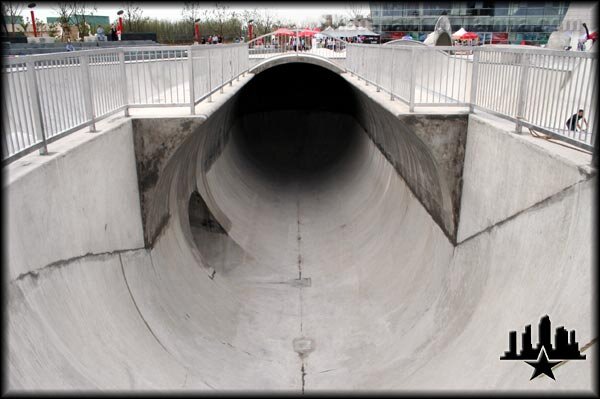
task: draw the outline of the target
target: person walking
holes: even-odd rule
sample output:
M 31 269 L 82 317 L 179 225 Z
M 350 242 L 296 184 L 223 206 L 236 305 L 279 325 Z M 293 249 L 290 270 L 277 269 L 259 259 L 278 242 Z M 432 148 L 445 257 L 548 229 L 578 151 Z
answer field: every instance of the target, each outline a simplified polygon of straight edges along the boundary
M 572 115 L 565 123 L 568 128 L 568 130 L 574 132 L 578 131 L 587 130 L 588 128 L 588 123 L 584 116 L 584 111 L 585 110 L 581 109 L 577 113 Z M 584 125 L 585 123 L 585 129 L 582 129 L 582 124 L 580 123 L 581 119 Z
M 112 24 L 111 25 L 111 29 L 110 33 L 111 37 L 111 41 L 118 41 L 117 29 L 116 28 L 114 23 Z
M 72 43 L 70 38 L 67 39 L 66 50 L 68 52 L 75 51 L 75 49 Z

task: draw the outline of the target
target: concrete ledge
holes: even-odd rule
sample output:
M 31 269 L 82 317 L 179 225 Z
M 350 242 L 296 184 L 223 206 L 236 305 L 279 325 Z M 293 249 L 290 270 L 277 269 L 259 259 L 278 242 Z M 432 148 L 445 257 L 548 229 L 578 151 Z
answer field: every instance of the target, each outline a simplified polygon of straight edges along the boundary
M 8 177 L 2 191 L 6 201 L 8 256 L 9 281 L 20 275 L 55 262 L 81 256 L 90 253 L 100 253 L 143 246 L 139 203 L 134 160 L 131 120 L 124 120 L 100 133 L 77 132 L 49 145 L 50 156 L 31 154 L 5 167 L 3 173 Z

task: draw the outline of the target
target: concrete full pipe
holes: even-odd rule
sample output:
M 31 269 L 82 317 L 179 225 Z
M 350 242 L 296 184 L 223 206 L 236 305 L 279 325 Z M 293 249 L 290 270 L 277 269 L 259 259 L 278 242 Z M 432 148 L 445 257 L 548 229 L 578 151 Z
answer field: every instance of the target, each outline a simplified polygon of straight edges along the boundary
M 304 392 L 323 390 L 588 390 L 591 386 L 591 350 L 586 361 L 571 361 L 555 371 L 557 382 L 545 377 L 528 381 L 532 370 L 526 363 L 499 361 L 508 344 L 508 332 L 534 324 L 545 314 L 568 329 L 576 329 L 581 348 L 595 337 L 591 327 L 591 210 L 594 173 L 510 134 L 474 115 L 398 115 L 378 103 L 377 92 L 360 89 L 347 78 L 315 65 L 293 63 L 264 69 L 216 107 L 207 118 L 126 118 L 61 157 L 48 157 L 42 169 L 22 164 L 9 180 L 8 379 L 10 390 L 278 390 Z M 55 245 L 26 250 L 31 237 L 51 236 Z M 36 188 L 35 200 L 25 194 Z

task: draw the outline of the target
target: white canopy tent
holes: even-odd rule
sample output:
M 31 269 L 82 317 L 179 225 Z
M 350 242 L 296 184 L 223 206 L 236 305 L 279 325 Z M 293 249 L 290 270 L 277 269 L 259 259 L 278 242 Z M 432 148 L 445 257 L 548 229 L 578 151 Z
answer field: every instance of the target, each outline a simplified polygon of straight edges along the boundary
M 460 37 L 466 33 L 468 32 L 462 27 L 461 28 L 452 34 L 452 38 L 455 39 L 460 39 Z
M 380 36 L 380 35 L 368 29 L 363 27 L 348 26 L 346 27 L 340 27 L 334 30 L 329 28 L 322 31 L 321 34 L 331 37 L 335 38 L 346 37 L 371 36 Z

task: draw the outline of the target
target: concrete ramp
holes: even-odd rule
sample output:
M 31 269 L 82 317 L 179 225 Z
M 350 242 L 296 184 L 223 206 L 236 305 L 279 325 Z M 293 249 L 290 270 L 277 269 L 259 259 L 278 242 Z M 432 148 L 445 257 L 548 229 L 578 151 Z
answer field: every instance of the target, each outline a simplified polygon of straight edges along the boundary
M 592 210 L 595 174 L 562 157 L 552 157 L 551 167 L 567 171 L 548 175 L 555 182 L 537 198 L 515 199 L 497 209 L 476 201 L 478 189 L 488 201 L 496 192 L 498 205 L 527 187 L 506 185 L 503 179 L 480 179 L 478 162 L 487 169 L 504 154 L 490 150 L 485 160 L 476 156 L 502 132 L 480 119 L 454 117 L 461 126 L 469 125 L 465 151 L 444 141 L 439 116 L 431 126 L 423 118 L 396 117 L 381 106 L 355 107 L 378 99 L 357 96 L 349 82 L 324 68 L 311 66 L 311 79 L 287 83 L 279 77 L 297 74 L 304 65 L 274 67 L 227 91 L 197 117 L 118 119 L 107 122 L 98 135 L 76 133 L 50 147 L 56 154 L 43 159 L 34 153 L 12 164 L 4 191 L 8 199 L 8 381 L 10 391 L 53 390 L 118 391 L 273 390 L 298 393 L 333 390 L 404 391 L 481 390 L 591 391 L 594 350 L 586 351 L 587 360 L 565 362 L 553 370 L 557 381 L 543 376 L 529 381 L 533 369 L 524 362 L 498 360 L 508 348 L 508 333 L 532 323 L 536 340 L 538 319 L 547 313 L 555 325 L 575 330 L 580 349 L 596 338 L 592 325 Z M 468 192 L 465 208 L 477 213 L 462 230 L 459 192 L 437 185 L 439 180 Z M 451 215 L 422 198 L 446 189 Z M 451 157 L 462 162 L 450 175 Z M 521 141 L 524 159 L 533 147 Z M 451 236 L 458 226 L 462 240 L 457 243 Z M 527 173 L 515 162 L 513 174 Z M 437 125 L 438 133 L 422 128 Z M 50 195 L 68 182 L 68 188 Z

